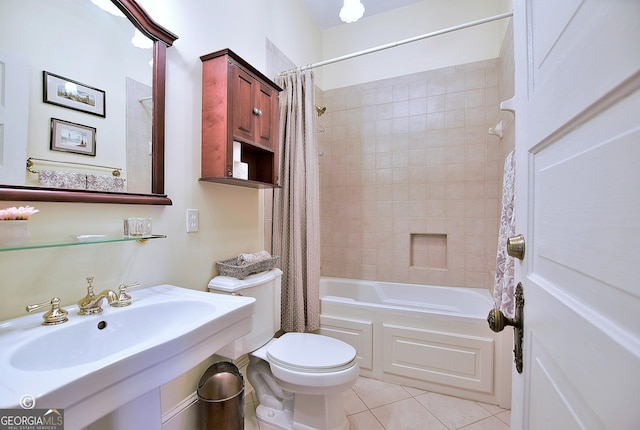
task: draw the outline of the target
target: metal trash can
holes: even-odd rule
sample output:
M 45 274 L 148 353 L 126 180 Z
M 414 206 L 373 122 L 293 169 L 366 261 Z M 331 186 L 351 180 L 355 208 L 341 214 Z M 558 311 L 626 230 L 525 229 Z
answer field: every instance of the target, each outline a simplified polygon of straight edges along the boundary
M 197 388 L 200 430 L 244 430 L 244 379 L 236 365 L 230 362 L 221 361 L 210 366 L 201 377 Z

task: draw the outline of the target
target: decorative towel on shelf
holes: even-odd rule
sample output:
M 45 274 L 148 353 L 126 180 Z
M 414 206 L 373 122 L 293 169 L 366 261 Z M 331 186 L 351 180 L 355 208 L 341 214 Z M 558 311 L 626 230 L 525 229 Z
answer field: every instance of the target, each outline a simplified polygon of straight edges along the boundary
M 86 175 L 87 179 L 87 185 L 86 189 L 91 190 L 100 191 L 117 192 L 121 192 L 125 191 L 125 179 L 118 177 L 103 175 L 99 175 L 90 173 Z
M 506 316 L 512 318 L 514 315 L 514 307 L 515 303 L 514 292 L 514 259 L 507 254 L 507 239 L 515 234 L 514 194 L 515 176 L 515 149 L 506 156 L 504 170 L 502 204 L 499 232 L 496 267 L 494 294 L 494 300 L 496 308 L 500 309 Z
M 79 173 L 63 171 L 49 170 L 40 170 L 38 173 L 38 182 L 39 186 L 54 188 L 79 189 L 86 189 L 87 179 L 87 175 L 84 173 Z
M 264 250 L 256 253 L 240 254 L 238 258 L 238 264 L 243 265 L 250 264 L 265 260 L 272 258 L 270 253 Z

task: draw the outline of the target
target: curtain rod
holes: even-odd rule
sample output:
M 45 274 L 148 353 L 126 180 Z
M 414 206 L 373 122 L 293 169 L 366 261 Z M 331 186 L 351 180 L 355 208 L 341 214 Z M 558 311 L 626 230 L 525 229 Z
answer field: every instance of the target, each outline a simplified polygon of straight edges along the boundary
M 298 70 L 306 70 L 334 63 L 353 58 L 375 52 L 391 48 L 416 41 L 475 26 L 513 16 L 513 12 L 508 12 L 477 20 L 428 33 L 406 39 L 367 49 L 361 51 L 322 61 L 297 68 L 288 70 L 280 73 L 281 76 Z

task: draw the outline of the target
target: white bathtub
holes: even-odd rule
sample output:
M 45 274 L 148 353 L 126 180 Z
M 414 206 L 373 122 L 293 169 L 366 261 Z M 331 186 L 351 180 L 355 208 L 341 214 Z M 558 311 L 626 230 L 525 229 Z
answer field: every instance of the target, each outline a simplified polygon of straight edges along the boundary
M 444 287 L 357 280 L 340 278 L 322 277 L 320 281 L 321 313 L 321 333 L 347 342 L 357 350 L 361 375 L 417 388 L 508 407 L 510 403 L 512 329 L 496 334 L 489 329 L 486 318 L 494 303 L 488 291 L 474 288 Z

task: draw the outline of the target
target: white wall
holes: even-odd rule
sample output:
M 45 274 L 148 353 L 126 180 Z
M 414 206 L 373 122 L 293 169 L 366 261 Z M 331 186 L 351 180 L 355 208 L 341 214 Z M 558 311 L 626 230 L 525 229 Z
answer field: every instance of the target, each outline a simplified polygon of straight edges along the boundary
M 403 75 L 498 57 L 501 43 L 507 23 L 507 19 L 416 42 L 322 67 L 319 85 L 323 90 L 333 89 Z M 366 17 L 352 24 L 330 28 L 323 32 L 323 60 L 329 59 L 410 38 L 464 23 L 510 11 L 510 1 L 502 0 L 425 0 L 420 2 L 382 14 Z
M 321 33 L 299 1 L 295 0 L 245 0 L 233 1 L 167 0 L 140 0 L 139 3 L 161 24 L 166 26 L 180 37 L 169 51 L 169 61 L 174 60 L 183 65 L 196 65 L 199 73 L 200 63 L 199 56 L 224 48 L 230 48 L 255 67 L 265 72 L 265 36 L 269 39 L 296 63 L 303 64 L 321 56 Z

